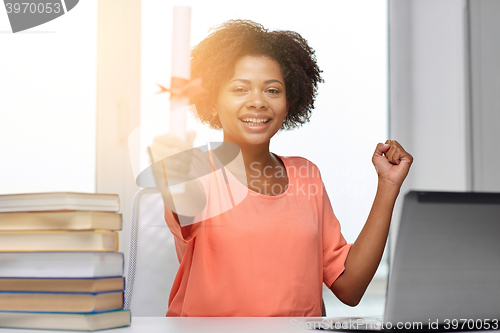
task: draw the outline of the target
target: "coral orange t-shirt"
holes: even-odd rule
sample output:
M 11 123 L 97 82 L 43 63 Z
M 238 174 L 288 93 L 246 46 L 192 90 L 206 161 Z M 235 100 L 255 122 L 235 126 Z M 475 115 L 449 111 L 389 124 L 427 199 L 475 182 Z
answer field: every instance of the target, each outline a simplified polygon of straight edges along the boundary
M 221 165 L 215 155 L 205 153 L 212 161 L 212 171 L 202 170 L 203 166 L 199 163 L 197 173 L 205 175 L 210 172 L 210 179 L 202 182 L 208 199 L 207 207 L 191 222 L 190 227 L 180 226 L 170 209 L 165 206 L 165 219 L 174 237 L 180 265 L 170 293 L 167 316 L 321 316 L 322 304 L 322 282 L 330 286 L 344 270 L 344 264 L 351 244 L 347 244 L 341 233 L 340 225 L 334 214 L 317 166 L 303 157 L 279 157 L 286 168 L 288 179 L 288 186 L 285 192 L 275 196 L 266 196 L 250 190 L 223 167 L 214 170 L 213 165 Z

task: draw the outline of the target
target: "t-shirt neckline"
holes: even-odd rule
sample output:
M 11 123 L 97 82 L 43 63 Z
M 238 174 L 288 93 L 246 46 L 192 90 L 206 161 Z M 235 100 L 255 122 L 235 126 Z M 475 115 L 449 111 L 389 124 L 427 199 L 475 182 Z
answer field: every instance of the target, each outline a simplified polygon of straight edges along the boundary
M 249 194 L 256 197 L 262 197 L 268 199 L 277 199 L 287 195 L 291 192 L 290 187 L 291 181 L 288 162 L 283 157 L 271 152 L 275 156 L 282 162 L 286 172 L 288 181 L 286 190 L 278 195 L 268 195 L 262 194 L 251 189 L 247 186 L 241 183 L 228 169 L 224 167 L 224 168 L 231 176 L 231 177 L 235 179 L 238 184 L 248 190 Z M 210 155 L 216 158 L 216 154 L 212 154 L 209 150 Z M 212 168 L 214 167 L 212 163 L 214 163 L 211 159 Z M 217 157 L 217 161 L 220 162 Z M 240 153 L 241 155 L 241 150 Z
M 240 183 L 241 185 L 246 187 L 248 190 L 250 195 L 261 197 L 268 199 L 276 199 L 280 198 L 289 194 L 291 190 L 290 191 L 291 185 L 290 187 L 291 181 L 290 176 L 289 167 L 286 160 L 280 156 L 276 154 L 271 152 L 271 154 L 272 154 L 278 158 L 283 164 L 285 168 L 285 171 L 287 175 L 287 181 L 288 179 L 286 190 L 280 194 L 278 195 L 266 195 L 255 191 L 244 185 Z

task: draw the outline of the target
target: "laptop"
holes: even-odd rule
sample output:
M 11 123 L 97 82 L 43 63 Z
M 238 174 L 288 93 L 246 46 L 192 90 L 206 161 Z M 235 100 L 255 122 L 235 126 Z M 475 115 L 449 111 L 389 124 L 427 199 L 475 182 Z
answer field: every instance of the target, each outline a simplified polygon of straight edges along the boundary
M 500 330 L 500 193 L 410 191 L 405 195 L 399 230 L 387 289 L 385 313 L 382 321 L 371 318 L 326 318 L 321 323 L 316 320 L 314 328 L 347 331 L 392 331 L 396 330 L 413 331 L 456 331 L 490 329 Z

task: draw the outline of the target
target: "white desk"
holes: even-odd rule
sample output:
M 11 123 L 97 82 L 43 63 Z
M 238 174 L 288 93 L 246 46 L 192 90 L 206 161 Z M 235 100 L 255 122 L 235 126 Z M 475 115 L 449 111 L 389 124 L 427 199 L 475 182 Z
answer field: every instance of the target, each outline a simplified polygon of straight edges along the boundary
M 111 333 L 234 333 L 274 333 L 307 332 L 311 333 L 324 331 L 306 330 L 303 323 L 307 320 L 316 319 L 320 321 L 325 318 L 287 318 L 281 317 L 235 318 L 223 318 L 219 317 L 213 318 L 190 318 L 168 317 L 133 317 L 131 327 L 99 331 L 96 332 Z M 35 330 L 7 329 L 0 329 L 0 333 L 48 333 L 52 332 L 57 333 L 75 333 L 75 331 L 57 331 Z M 500 333 L 500 330 L 489 330 L 487 331 L 470 331 L 466 333 L 478 332 L 479 333 Z
M 281 317 L 236 318 L 222 318 L 218 317 L 212 318 L 190 318 L 168 317 L 133 317 L 131 327 L 100 331 L 96 332 L 123 333 L 216 333 L 267 333 L 314 332 L 314 331 L 299 328 L 299 323 L 313 318 L 285 318 Z M 12 329 L 0 329 L 0 333 L 46 333 L 53 332 L 62 333 L 71 331 L 52 331 Z M 293 319 L 296 325 L 291 324 Z
M 228 332 L 247 333 L 252 333 L 267 332 L 271 333 L 292 332 L 308 332 L 305 329 L 293 328 L 290 321 L 294 318 L 194 318 L 153 318 L 137 317 L 132 319 L 132 325 L 128 328 L 116 330 L 116 333 L 129 333 L 162 332 L 197 333 L 203 332 L 212 333 L 224 333 Z M 296 318 L 294 320 L 303 322 L 305 318 Z

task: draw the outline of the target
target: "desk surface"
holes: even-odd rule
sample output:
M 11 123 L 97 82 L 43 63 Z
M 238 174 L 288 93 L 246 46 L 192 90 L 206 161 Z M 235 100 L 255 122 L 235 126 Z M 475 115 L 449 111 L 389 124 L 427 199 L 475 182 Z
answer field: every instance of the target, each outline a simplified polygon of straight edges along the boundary
M 225 318 L 217 317 L 209 318 L 205 317 L 201 318 L 158 317 L 157 317 L 133 317 L 131 327 L 100 331 L 96 332 L 125 333 L 165 333 L 169 332 L 178 333 L 227 333 L 231 332 L 240 333 L 267 333 L 314 332 L 303 328 L 305 321 L 313 318 L 285 318 L 281 317 L 235 318 Z M 44 333 L 53 332 L 62 333 L 71 331 L 22 330 L 24 329 L 0 329 L 0 333 L 30 333 L 39 332 Z M 75 333 L 75 331 L 70 332 Z
M 209 318 L 205 317 L 201 318 L 157 317 L 133 317 L 131 327 L 99 331 L 96 332 L 125 333 L 211 333 L 261 333 L 318 332 L 326 332 L 305 329 L 305 320 L 317 319 L 320 321 L 326 318 L 286 318 L 282 317 L 234 318 L 221 317 Z M 63 332 L 75 333 L 75 331 L 57 331 L 35 330 L 9 329 L 0 329 L 0 333 L 32 333 L 36 332 L 47 333 L 51 332 L 58 333 L 65 333 Z M 500 333 L 500 330 L 489 330 L 487 331 L 470 331 L 466 333 L 478 332 L 483 333 Z

